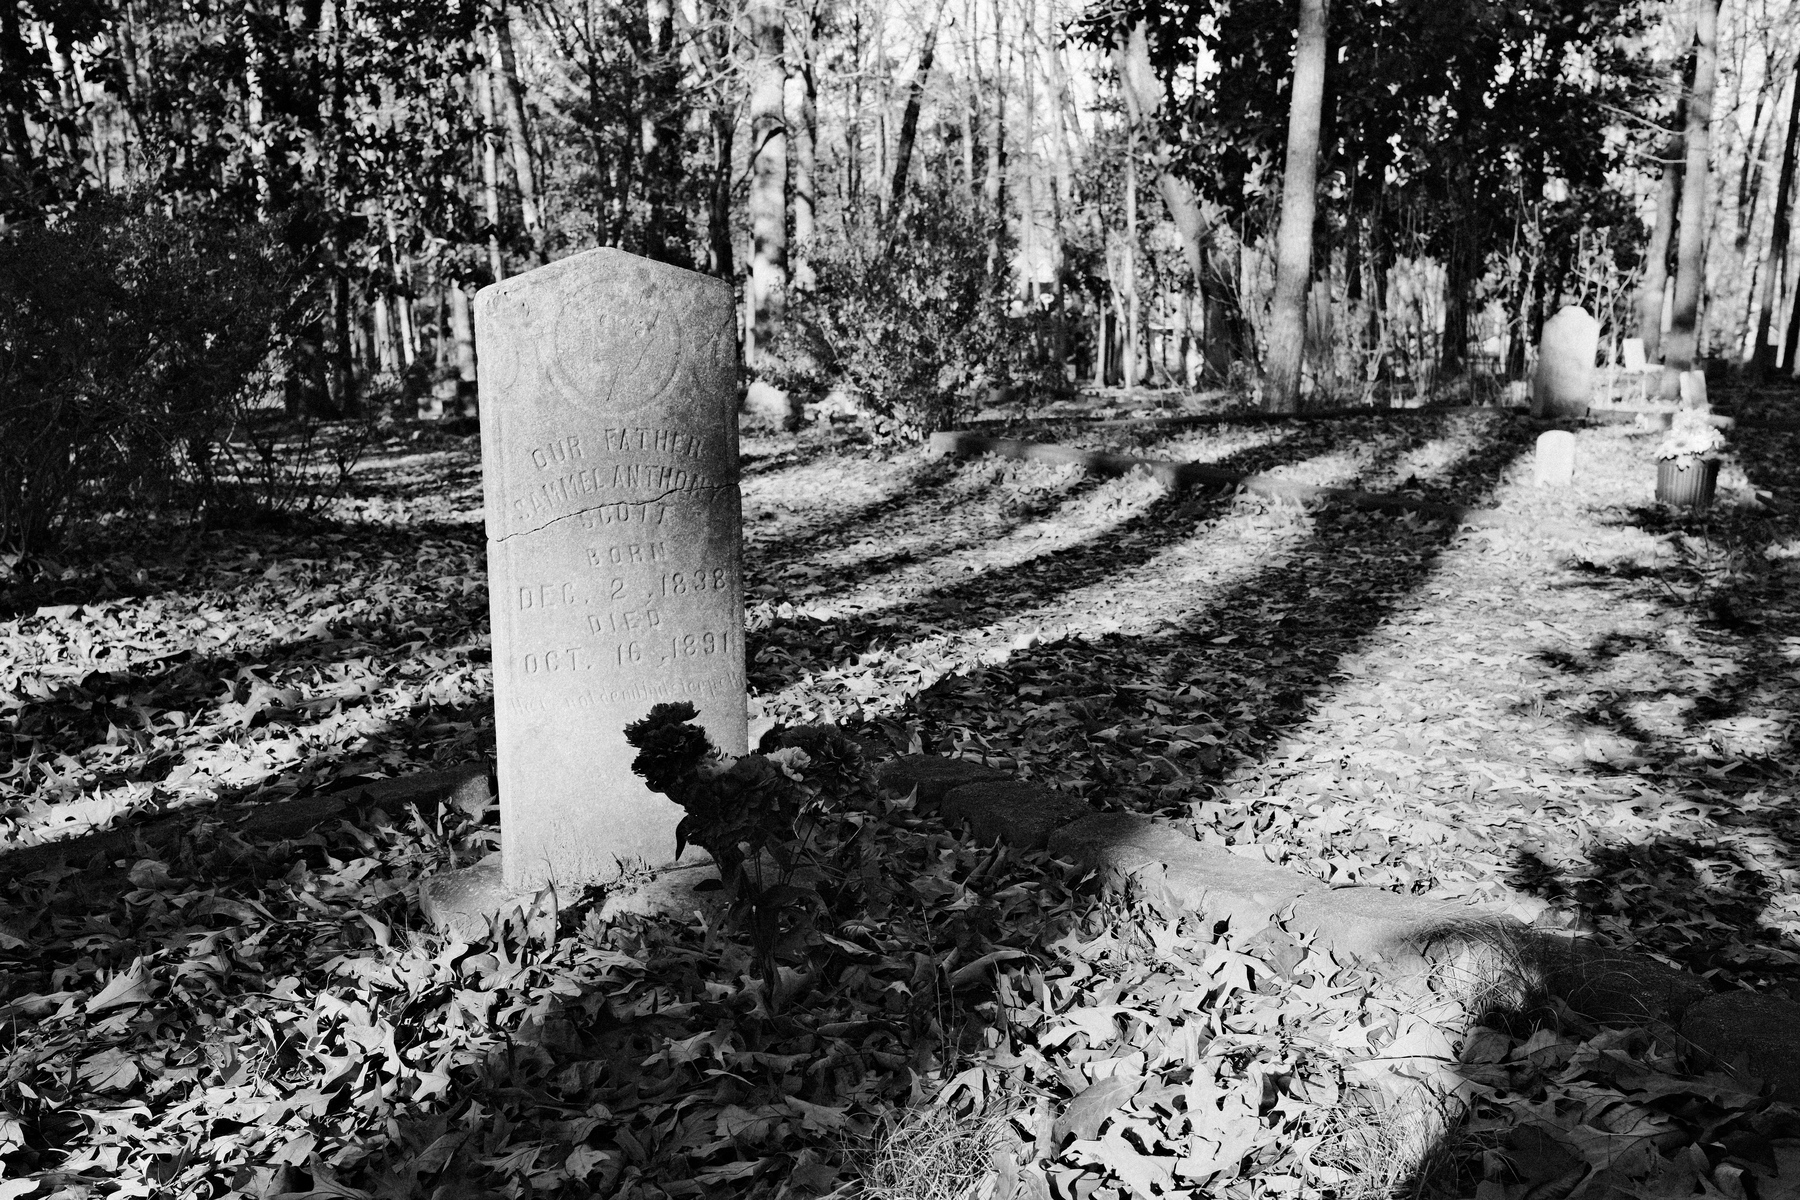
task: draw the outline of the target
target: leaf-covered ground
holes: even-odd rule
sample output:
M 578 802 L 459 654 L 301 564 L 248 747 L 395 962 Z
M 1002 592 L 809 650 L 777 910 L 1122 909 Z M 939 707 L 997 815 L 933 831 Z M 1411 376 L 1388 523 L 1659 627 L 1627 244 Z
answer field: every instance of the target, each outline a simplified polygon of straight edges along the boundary
M 742 950 L 718 924 L 570 918 L 552 939 L 518 926 L 471 947 L 423 932 L 413 896 L 420 874 L 479 857 L 493 844 L 492 812 L 327 827 L 296 841 L 253 845 L 223 833 L 204 808 L 218 798 L 264 800 L 491 754 L 492 728 L 476 446 L 431 432 L 381 448 L 331 522 L 288 531 L 94 531 L 0 597 L 0 837 L 15 846 L 164 809 L 193 809 L 191 832 L 171 853 L 0 881 L 0 1195 L 819 1195 L 842 1185 L 893 1105 L 930 1098 L 964 1111 L 1001 1097 L 1017 1107 L 981 1149 L 997 1175 L 1055 1195 L 1343 1195 L 1367 1181 L 1343 1118 L 1359 1055 L 1403 1024 L 1353 971 L 1300 948 L 1271 975 L 1225 933 L 1100 901 L 1059 863 L 970 847 L 902 809 L 878 814 L 871 866 L 902 882 L 906 917 L 843 930 L 800 1003 L 770 1013 Z M 764 722 L 832 719 L 885 744 L 975 755 L 1093 802 L 1190 821 L 1197 836 L 1331 880 L 1490 900 L 1525 917 L 1645 949 L 1728 986 L 1800 991 L 1800 896 L 1790 738 L 1800 657 L 1789 575 L 1800 568 L 1800 434 L 1743 429 L 1711 514 L 1675 515 L 1653 504 L 1653 436 L 1614 426 L 1579 433 L 1580 487 L 1556 492 L 1530 486 L 1531 424 L 1500 412 L 1415 412 L 1311 422 L 1120 427 L 1045 421 L 1017 433 L 1501 509 L 1514 519 L 1489 529 L 1160 489 L 1144 477 L 1098 481 L 1066 468 L 856 451 L 819 432 L 744 441 L 753 700 Z M 1588 1194 L 1774 1196 L 1793 1185 L 1792 1116 L 1635 1033 L 1568 1027 L 1469 1046 L 1477 1113 L 1440 1186 L 1485 1200 Z M 1729 397 L 1746 417 L 1793 402 L 1770 393 Z

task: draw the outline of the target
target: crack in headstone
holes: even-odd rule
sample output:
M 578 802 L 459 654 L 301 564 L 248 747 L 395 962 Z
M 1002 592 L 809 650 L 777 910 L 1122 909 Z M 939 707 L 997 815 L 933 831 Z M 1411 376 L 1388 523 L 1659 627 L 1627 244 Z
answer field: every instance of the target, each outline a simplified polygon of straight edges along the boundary
M 640 506 L 661 503 L 674 496 L 699 492 L 717 492 L 731 485 L 713 484 L 682 488 L 670 489 L 646 499 L 635 499 L 628 501 L 611 501 L 581 508 L 566 514 L 561 515 L 532 528 L 514 531 L 497 537 L 490 538 L 491 542 L 498 543 L 540 532 L 558 523 L 589 513 L 616 506 L 622 503 Z

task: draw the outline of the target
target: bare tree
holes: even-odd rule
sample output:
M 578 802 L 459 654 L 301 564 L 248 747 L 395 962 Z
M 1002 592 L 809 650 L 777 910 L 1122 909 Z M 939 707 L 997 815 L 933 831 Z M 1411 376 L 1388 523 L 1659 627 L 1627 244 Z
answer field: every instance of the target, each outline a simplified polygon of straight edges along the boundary
M 1684 145 L 1682 137 L 1678 132 L 1667 145 L 1661 157 L 1661 180 L 1658 193 L 1656 216 L 1647 248 L 1639 304 L 1639 334 L 1644 343 L 1647 358 L 1654 362 L 1661 354 L 1663 310 L 1668 279 L 1668 265 L 1676 227 L 1676 215 L 1682 192 Z M 1677 125 L 1684 120 L 1685 100 L 1677 112 Z
M 748 208 L 751 227 L 750 318 L 746 341 L 746 362 L 754 367 L 780 330 L 784 313 L 787 282 L 787 130 L 784 103 L 784 18 L 777 0 L 758 0 L 749 7 L 748 19 L 752 56 L 749 95 L 752 145 L 752 176 Z
M 536 180 L 537 171 L 511 27 L 511 18 L 504 0 L 496 0 L 489 14 L 489 68 L 504 129 L 509 159 L 520 198 L 520 216 L 530 243 L 526 256 L 532 266 L 541 265 L 544 260 L 544 225 Z
M 789 179 L 793 218 L 793 245 L 790 256 L 791 278 L 797 290 L 812 287 L 813 273 L 806 257 L 808 245 L 816 233 L 817 146 L 817 86 L 815 56 L 817 52 L 822 12 L 817 0 L 802 15 L 802 26 L 788 56 L 785 103 L 792 137 Z
M 1782 299 L 1791 217 L 1792 192 L 1796 167 L 1796 151 L 1800 141 L 1800 60 L 1797 60 L 1793 84 L 1793 96 L 1785 137 L 1773 217 L 1773 226 L 1749 365 L 1752 380 L 1762 382 L 1774 366 L 1774 348 L 1768 340 L 1775 307 Z
M 1281 212 L 1276 243 L 1276 281 L 1270 320 L 1265 409 L 1272 412 L 1297 412 L 1305 345 L 1306 307 L 1311 275 L 1317 175 L 1325 73 L 1328 0 L 1301 0 L 1292 82 Z
M 1694 0 L 1694 74 L 1686 111 L 1684 175 L 1677 242 L 1677 270 L 1661 393 L 1668 400 L 1680 395 L 1679 375 L 1693 368 L 1698 342 L 1698 315 L 1704 280 L 1706 194 L 1709 182 L 1710 128 L 1717 70 L 1716 43 L 1720 0 Z
M 934 60 L 938 30 L 947 0 L 937 0 L 930 23 L 921 46 L 918 64 L 909 86 L 896 148 L 895 163 L 890 192 L 890 214 L 897 214 L 905 197 L 906 185 L 915 143 L 924 89 Z

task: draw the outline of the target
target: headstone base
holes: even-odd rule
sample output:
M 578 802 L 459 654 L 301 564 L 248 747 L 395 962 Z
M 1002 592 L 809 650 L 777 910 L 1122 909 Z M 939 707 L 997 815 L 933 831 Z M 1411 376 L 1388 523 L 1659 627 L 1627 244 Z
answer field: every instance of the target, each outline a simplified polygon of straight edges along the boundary
M 500 855 L 496 853 L 471 866 L 438 873 L 420 882 L 419 909 L 435 929 L 467 941 L 487 933 L 492 920 L 517 911 L 534 932 L 553 936 L 558 905 L 573 902 L 575 895 L 558 897 L 549 888 L 537 893 L 507 889 Z M 675 864 L 610 885 L 598 915 L 609 920 L 625 914 L 648 915 L 685 915 L 698 910 L 711 914 L 725 907 L 724 889 L 717 887 L 702 891 L 700 885 L 711 879 L 716 886 L 719 875 L 711 860 L 703 856 L 695 861 Z

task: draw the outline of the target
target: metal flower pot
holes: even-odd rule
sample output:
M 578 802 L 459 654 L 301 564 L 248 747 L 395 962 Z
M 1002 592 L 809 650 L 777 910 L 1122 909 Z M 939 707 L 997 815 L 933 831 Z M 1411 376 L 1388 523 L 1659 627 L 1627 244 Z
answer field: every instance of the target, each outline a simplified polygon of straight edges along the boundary
M 1720 465 L 1719 460 L 1690 455 L 1684 455 L 1674 458 L 1659 459 L 1656 492 L 1656 500 L 1682 507 L 1703 508 L 1708 506 L 1713 502 Z

